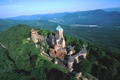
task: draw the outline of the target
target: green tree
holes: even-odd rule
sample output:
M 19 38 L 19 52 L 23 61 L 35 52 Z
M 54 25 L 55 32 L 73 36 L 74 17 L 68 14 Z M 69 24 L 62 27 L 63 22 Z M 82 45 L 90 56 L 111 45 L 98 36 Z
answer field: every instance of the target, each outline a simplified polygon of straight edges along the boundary
M 109 80 L 113 80 L 114 78 L 117 74 L 117 69 L 113 66 L 111 66 L 107 71 L 106 79 Z
M 98 64 L 98 62 L 96 58 L 97 57 L 92 56 L 94 55 L 89 54 L 88 53 L 87 58 L 92 64 Z
M 120 67 L 120 63 L 117 59 L 113 58 L 112 61 L 112 65 L 116 68 Z
M 80 63 L 80 67 L 78 68 L 80 68 L 82 72 L 86 74 L 86 73 L 90 73 L 91 71 L 92 65 L 90 61 L 88 60 L 84 60 Z

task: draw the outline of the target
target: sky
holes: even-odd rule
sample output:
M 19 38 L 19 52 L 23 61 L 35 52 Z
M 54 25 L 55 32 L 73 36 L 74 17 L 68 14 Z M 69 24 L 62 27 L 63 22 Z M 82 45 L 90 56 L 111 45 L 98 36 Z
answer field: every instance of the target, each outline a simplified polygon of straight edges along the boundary
M 54 13 L 65 12 L 69 12 L 82 11 L 91 10 L 98 9 L 111 8 L 120 7 L 120 0 L 0 0 L 0 18 L 4 18 L 17 16 L 24 15 L 42 14 Z

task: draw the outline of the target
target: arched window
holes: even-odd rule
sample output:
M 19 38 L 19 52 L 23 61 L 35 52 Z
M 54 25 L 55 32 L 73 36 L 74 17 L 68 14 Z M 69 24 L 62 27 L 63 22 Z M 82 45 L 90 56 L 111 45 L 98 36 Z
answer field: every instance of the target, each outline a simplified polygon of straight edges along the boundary
M 84 59 L 83 55 L 82 55 L 78 57 L 78 59 L 79 61 Z

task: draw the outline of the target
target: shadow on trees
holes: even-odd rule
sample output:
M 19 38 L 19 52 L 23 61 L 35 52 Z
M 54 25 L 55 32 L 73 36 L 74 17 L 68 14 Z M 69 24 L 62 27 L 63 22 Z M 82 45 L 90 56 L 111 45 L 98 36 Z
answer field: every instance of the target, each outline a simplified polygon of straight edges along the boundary
M 48 72 L 47 76 L 47 80 L 75 80 L 73 77 L 72 75 L 72 77 L 68 74 L 66 74 L 56 69 L 52 69 Z

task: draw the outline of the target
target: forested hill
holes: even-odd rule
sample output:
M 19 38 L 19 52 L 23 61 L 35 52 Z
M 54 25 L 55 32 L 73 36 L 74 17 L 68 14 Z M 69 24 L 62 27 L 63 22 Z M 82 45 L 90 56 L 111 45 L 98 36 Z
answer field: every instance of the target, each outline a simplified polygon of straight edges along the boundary
M 93 25 L 108 26 L 115 26 L 120 25 L 119 21 L 120 23 L 120 12 L 115 11 L 111 12 L 107 12 L 101 9 L 99 9 L 97 10 L 83 11 L 82 11 L 71 13 L 68 14 L 61 18 L 63 19 L 63 20 L 70 24 L 82 24 L 91 25 L 89 24 Z
M 5 31 L 0 33 L 0 80 L 23 80 L 74 80 L 76 79 L 59 65 L 56 65 L 52 63 L 52 62 L 45 58 L 40 55 L 40 49 L 36 48 L 34 44 L 30 39 L 30 43 L 26 42 L 26 40 L 29 36 L 30 38 L 30 30 L 33 28 L 26 25 L 17 25 Z M 76 69 L 77 69 L 83 72 L 84 76 L 85 75 L 88 73 L 89 73 L 96 77 L 100 80 L 120 80 L 120 55 L 110 51 L 108 51 L 97 46 L 81 40 L 65 35 L 66 45 L 75 45 L 75 49 L 77 49 L 79 50 L 83 44 L 89 45 L 87 47 L 88 54 L 87 55 L 87 59 L 82 61 L 82 62 L 77 65 L 76 64 Z M 51 32 L 49 31 L 38 29 L 40 34 L 42 35 L 46 35 L 48 36 Z

